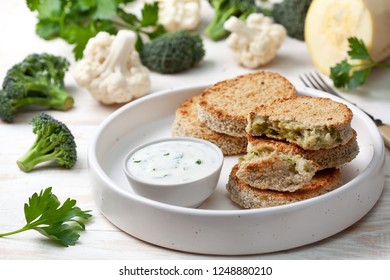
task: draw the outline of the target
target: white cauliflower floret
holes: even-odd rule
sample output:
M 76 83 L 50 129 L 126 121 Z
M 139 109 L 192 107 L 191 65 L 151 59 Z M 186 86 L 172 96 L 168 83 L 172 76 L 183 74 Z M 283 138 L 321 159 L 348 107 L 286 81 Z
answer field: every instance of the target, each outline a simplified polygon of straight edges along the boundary
M 158 2 L 159 10 L 159 17 L 158 22 L 165 27 L 167 31 L 171 32 L 179 30 L 185 30 L 190 31 L 196 29 L 200 22 L 201 17 L 200 14 L 200 0 L 147 0 L 147 2 Z
M 268 63 L 276 56 L 277 51 L 280 47 L 287 34 L 286 30 L 282 25 L 273 23 L 272 19 L 263 15 L 264 14 L 253 13 L 248 16 L 246 23 L 233 16 L 226 21 L 224 25 L 225 29 L 231 32 L 226 41 L 228 45 L 233 51 L 234 59 L 239 63 L 245 67 L 253 69 Z
M 104 104 L 124 103 L 147 94 L 150 90 L 151 86 L 149 70 L 141 64 L 138 52 L 134 48 L 136 40 L 136 36 L 132 31 L 122 30 L 115 35 L 111 35 L 106 32 L 100 32 L 94 37 L 89 40 L 83 54 L 83 59 L 78 62 L 74 71 L 74 77 L 77 83 L 82 87 L 88 89 L 92 96 L 99 101 Z

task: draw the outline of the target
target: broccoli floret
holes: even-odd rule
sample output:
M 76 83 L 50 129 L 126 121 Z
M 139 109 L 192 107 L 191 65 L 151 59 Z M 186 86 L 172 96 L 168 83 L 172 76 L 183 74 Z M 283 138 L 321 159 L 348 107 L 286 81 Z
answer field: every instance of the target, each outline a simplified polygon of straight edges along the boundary
M 51 161 L 56 161 L 59 165 L 69 169 L 73 167 L 77 160 L 76 144 L 73 135 L 66 125 L 55 119 L 49 115 L 44 113 L 41 113 L 32 119 L 32 123 L 33 133 L 36 134 L 36 138 L 33 144 L 24 155 L 17 160 L 17 164 L 22 171 L 27 172 L 31 171 L 35 166 L 41 163 Z
M 199 62 L 201 61 L 205 54 L 205 51 L 203 47 L 203 42 L 201 38 L 198 34 L 181 30 L 176 32 L 166 33 L 149 42 L 143 46 L 140 52 L 140 57 L 143 65 L 153 71 L 166 74 L 169 73 L 176 73 L 187 70 L 195 66 Z
M 12 104 L 10 100 L 7 96 L 6 92 L 2 90 L 0 90 L 0 118 L 7 122 L 12 122 L 14 113 L 12 106 Z
M 212 20 L 205 29 L 204 32 L 209 38 L 215 41 L 220 40 L 226 37 L 230 33 L 224 29 L 224 23 L 229 17 L 234 16 L 244 21 L 251 13 L 261 12 L 260 8 L 255 5 L 255 0 L 209 0 L 209 2 L 214 9 L 214 16 Z
M 275 4 L 272 9 L 272 16 L 275 22 L 283 25 L 286 29 L 289 37 L 304 41 L 304 26 L 306 15 L 312 0 L 285 0 Z
M 0 95 L 0 118 L 7 122 L 12 122 L 15 115 L 18 109 L 26 106 L 35 105 L 41 106 L 52 109 L 65 111 L 72 107 L 74 102 L 73 98 L 64 88 L 64 77 L 69 67 L 69 63 L 67 59 L 59 56 L 44 53 L 42 54 L 33 54 L 29 55 L 21 62 L 9 69 L 3 81 L 3 91 Z

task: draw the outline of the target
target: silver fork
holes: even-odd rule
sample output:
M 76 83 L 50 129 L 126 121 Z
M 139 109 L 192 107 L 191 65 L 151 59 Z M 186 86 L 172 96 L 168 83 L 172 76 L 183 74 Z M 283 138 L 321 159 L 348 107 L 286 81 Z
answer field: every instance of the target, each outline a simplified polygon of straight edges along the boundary
M 344 100 L 347 100 L 338 93 L 335 89 L 328 85 L 320 75 L 316 72 L 312 73 L 305 73 L 301 76 L 299 76 L 300 79 L 306 87 L 314 88 L 320 90 L 327 92 L 340 98 Z M 377 119 L 370 114 L 363 110 L 359 108 L 361 110 L 369 116 L 374 122 L 377 126 L 383 138 L 386 147 L 390 148 L 390 126 L 384 123 L 379 119 Z M 357 107 L 358 107 L 356 104 L 350 103 Z

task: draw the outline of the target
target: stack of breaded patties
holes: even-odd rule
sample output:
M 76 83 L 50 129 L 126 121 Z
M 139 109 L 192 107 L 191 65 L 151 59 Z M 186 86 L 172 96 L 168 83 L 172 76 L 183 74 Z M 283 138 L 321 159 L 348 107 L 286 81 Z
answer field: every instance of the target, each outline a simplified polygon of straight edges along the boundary
M 351 161 L 357 156 L 359 149 L 356 137 L 356 132 L 351 128 L 352 112 L 347 106 L 327 98 L 322 98 L 303 96 L 275 101 L 271 104 L 261 105 L 247 115 L 247 123 L 246 128 L 248 143 L 247 152 L 232 169 L 226 186 L 232 201 L 245 208 L 258 208 L 282 205 L 318 196 L 339 187 L 342 183 L 339 169 L 336 167 Z
M 342 185 L 340 171 L 337 167 L 353 160 L 359 152 L 355 131 L 351 128 L 352 112 L 347 106 L 329 99 L 304 96 L 298 96 L 295 87 L 284 77 L 276 73 L 261 71 L 240 76 L 219 82 L 205 89 L 202 93 L 187 100 L 177 109 L 171 135 L 200 138 L 214 143 L 221 148 L 224 155 L 242 155 L 236 165 L 232 168 L 226 187 L 231 199 L 244 208 L 255 208 L 282 205 L 317 196 L 334 189 Z
M 201 95 L 192 97 L 184 103 L 177 109 L 174 123 L 172 127 L 172 136 L 183 136 L 199 138 L 212 142 L 221 148 L 224 155 L 234 155 L 243 154 L 247 151 L 248 140 L 246 131 L 247 119 L 248 114 L 253 111 L 259 106 L 269 104 L 278 99 L 292 98 L 297 96 L 295 88 L 289 81 L 280 75 L 275 73 L 262 71 L 239 76 L 235 78 L 219 82 L 205 89 Z

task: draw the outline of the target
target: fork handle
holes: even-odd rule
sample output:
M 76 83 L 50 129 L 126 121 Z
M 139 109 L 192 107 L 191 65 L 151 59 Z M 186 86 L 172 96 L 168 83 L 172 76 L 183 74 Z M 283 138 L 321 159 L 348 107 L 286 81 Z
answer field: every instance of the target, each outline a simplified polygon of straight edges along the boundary
M 386 124 L 381 124 L 383 125 L 378 126 L 379 129 L 384 141 L 385 146 L 390 149 L 390 126 Z

